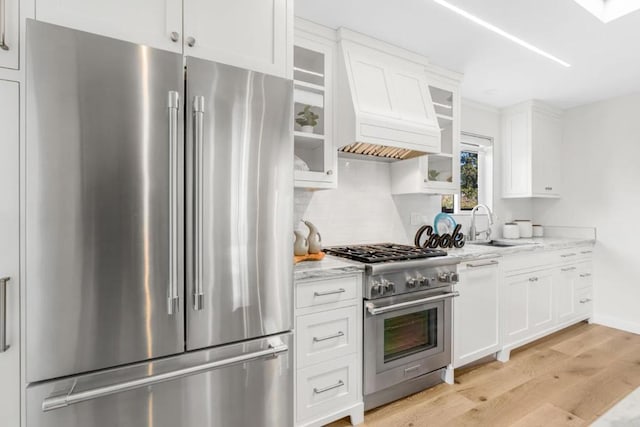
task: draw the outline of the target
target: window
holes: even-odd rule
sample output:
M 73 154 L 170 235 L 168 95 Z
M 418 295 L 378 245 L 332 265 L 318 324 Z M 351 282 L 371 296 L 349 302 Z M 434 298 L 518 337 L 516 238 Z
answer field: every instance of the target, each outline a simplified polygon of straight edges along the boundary
M 460 145 L 460 195 L 446 195 L 442 197 L 442 212 L 459 213 L 470 212 L 478 204 L 487 204 L 491 209 L 493 194 L 493 152 L 492 138 L 463 133 Z

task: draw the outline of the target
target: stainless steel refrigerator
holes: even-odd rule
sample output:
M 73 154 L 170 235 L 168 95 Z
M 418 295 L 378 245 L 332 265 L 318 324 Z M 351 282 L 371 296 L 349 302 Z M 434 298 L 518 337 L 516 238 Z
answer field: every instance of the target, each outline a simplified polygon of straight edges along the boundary
M 25 327 L 26 421 L 28 427 L 99 427 L 292 426 L 292 292 L 291 231 L 293 203 L 292 81 L 30 20 L 27 24 L 26 245 Z

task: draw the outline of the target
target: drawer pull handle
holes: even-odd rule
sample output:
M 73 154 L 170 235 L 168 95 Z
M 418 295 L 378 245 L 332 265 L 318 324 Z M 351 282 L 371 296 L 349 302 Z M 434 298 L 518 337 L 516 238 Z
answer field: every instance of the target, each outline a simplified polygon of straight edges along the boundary
M 412 366 L 405 369 L 404 370 L 405 375 L 418 370 L 420 369 L 421 365 L 414 365 L 416 366 Z
M 549 191 L 553 190 L 553 187 L 545 187 L 545 190 L 548 191 Z
M 336 384 L 322 388 L 314 388 L 313 390 L 315 394 L 319 394 L 338 388 L 344 386 L 345 383 L 341 380 L 339 380 Z
M 578 301 L 582 304 L 584 304 L 592 301 L 592 299 L 590 298 L 585 298 Z
M 472 268 L 478 268 L 482 267 L 491 266 L 499 264 L 499 262 L 494 260 L 493 260 L 486 263 L 476 264 L 469 263 L 468 262 L 467 267 Z
M 583 278 L 591 277 L 591 274 L 589 273 L 583 273 L 585 274 L 580 274 L 580 277 Z
M 567 268 L 562 268 L 561 271 L 565 272 L 572 271 L 578 269 L 575 267 L 569 267 Z
M 346 290 L 342 288 L 339 289 L 330 291 L 318 292 L 314 292 L 314 296 L 318 297 L 323 296 L 331 295 L 334 294 L 338 294 L 346 292 Z
M 329 340 L 342 337 L 345 334 L 341 331 L 340 331 L 335 334 L 323 337 L 317 338 L 319 337 L 314 337 L 313 340 L 315 342 L 320 342 Z
M 536 282 L 540 279 L 537 277 L 532 277 L 528 279 L 530 282 Z
M 569 257 L 573 256 L 575 256 L 578 254 L 574 253 L 570 253 L 568 254 L 564 254 L 560 256 L 563 258 Z
M 582 251 L 579 253 L 584 254 L 590 254 L 594 252 L 591 250 L 585 250 L 587 251 Z

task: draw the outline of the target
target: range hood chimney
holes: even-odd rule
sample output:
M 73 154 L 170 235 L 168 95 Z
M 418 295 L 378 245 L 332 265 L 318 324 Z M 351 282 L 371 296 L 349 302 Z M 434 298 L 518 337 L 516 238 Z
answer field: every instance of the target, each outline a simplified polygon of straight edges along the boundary
M 417 55 L 341 27 L 338 31 L 339 48 L 338 85 L 339 142 L 344 145 L 337 149 L 342 152 L 365 155 L 397 160 L 403 160 L 427 154 L 439 153 L 441 149 L 440 129 L 429 90 L 425 69 L 425 60 Z

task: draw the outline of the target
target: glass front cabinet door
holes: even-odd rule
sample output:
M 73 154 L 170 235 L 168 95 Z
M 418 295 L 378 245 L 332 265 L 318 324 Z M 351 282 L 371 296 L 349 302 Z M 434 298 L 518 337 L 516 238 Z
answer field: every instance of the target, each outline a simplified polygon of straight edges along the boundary
M 297 26 L 295 35 L 294 58 L 294 165 L 295 187 L 315 189 L 320 188 L 334 188 L 337 184 L 337 154 L 333 141 L 334 122 L 333 95 L 333 81 L 335 42 L 309 32 Z

